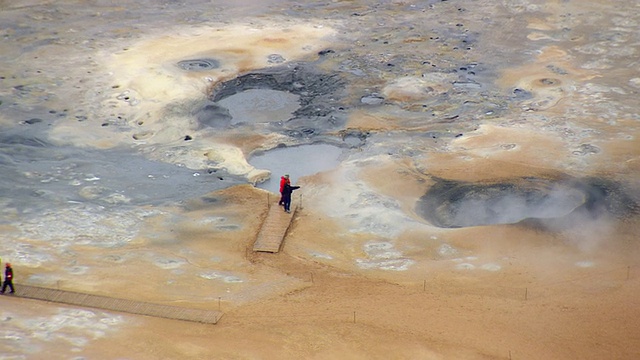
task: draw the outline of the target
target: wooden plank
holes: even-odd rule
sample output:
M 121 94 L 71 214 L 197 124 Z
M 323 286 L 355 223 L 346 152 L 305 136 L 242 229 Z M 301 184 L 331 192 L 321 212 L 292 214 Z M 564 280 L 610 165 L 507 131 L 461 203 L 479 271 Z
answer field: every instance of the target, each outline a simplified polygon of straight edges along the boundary
M 276 253 L 280 251 L 287 231 L 290 225 L 297 208 L 296 206 L 292 204 L 290 213 L 286 213 L 282 207 L 276 204 L 272 204 L 257 236 L 253 249 L 254 252 L 265 252 Z

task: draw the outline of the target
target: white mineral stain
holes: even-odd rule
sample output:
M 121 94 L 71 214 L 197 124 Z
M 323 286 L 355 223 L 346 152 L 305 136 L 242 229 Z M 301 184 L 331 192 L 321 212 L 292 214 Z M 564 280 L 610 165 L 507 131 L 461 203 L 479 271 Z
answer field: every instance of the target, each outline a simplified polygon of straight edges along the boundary
M 404 257 L 401 252 L 395 249 L 393 244 L 388 242 L 370 242 L 363 245 L 363 249 L 368 256 L 368 259 L 356 259 L 356 263 L 360 268 L 367 269 L 376 269 L 398 271 L 407 271 L 416 261 Z
M 593 261 L 579 261 L 575 263 L 575 266 L 582 268 L 589 268 L 594 266 L 595 265 Z

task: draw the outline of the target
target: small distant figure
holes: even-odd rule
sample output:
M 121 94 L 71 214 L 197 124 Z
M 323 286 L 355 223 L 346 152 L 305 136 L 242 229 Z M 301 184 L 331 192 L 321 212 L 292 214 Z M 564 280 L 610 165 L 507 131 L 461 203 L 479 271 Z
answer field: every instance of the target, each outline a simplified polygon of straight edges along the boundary
M 5 279 L 3 284 L 0 293 L 5 293 L 7 286 L 10 288 L 10 293 L 15 293 L 14 287 L 12 281 L 13 275 L 13 271 L 10 263 L 7 263 L 5 269 Z
M 279 202 L 279 206 L 283 206 L 284 204 L 283 197 L 284 199 L 283 193 L 285 184 L 288 183 L 290 184 L 289 176 L 290 175 L 286 174 L 282 176 L 281 175 L 280 185 L 280 189 L 281 197 Z
M 291 195 L 293 191 L 300 188 L 300 186 L 292 186 L 288 180 L 284 185 L 282 194 L 284 209 L 285 212 L 290 213 Z

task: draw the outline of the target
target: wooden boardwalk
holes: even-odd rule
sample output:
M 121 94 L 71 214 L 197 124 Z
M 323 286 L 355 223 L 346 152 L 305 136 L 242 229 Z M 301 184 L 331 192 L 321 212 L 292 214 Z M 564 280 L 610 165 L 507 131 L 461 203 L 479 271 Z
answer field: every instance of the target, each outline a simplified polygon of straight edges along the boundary
M 107 297 L 82 293 L 47 288 L 16 284 L 16 290 L 15 294 L 10 294 L 6 293 L 2 296 L 14 296 L 24 298 L 34 299 L 60 303 L 101 309 L 127 313 L 194 322 L 210 324 L 216 324 L 222 316 L 221 311 L 195 309 L 130 300 Z
M 280 251 L 287 231 L 290 225 L 294 215 L 297 209 L 297 205 L 291 204 L 291 213 L 286 213 L 282 207 L 275 203 L 270 205 L 268 213 L 262 225 L 254 244 L 253 251 L 256 252 L 265 252 L 276 253 Z

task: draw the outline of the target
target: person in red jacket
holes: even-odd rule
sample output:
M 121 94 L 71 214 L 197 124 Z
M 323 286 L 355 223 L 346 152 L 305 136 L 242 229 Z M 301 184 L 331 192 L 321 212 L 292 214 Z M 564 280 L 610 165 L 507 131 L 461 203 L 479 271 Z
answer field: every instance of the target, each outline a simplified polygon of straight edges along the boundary
M 286 174 L 282 176 L 280 182 L 280 190 L 281 197 L 279 203 L 280 207 L 284 205 L 284 197 L 283 193 L 285 185 L 285 184 L 289 183 L 290 184 L 289 176 L 290 175 Z
M 13 274 L 13 273 L 10 262 L 6 264 L 5 273 L 5 279 L 2 288 L 1 293 L 4 293 L 8 285 L 9 288 L 10 286 L 10 293 L 14 293 L 15 292 L 14 287 L 12 282 Z
M 287 181 L 284 186 L 282 194 L 284 209 L 285 212 L 290 213 L 291 195 L 293 191 L 300 188 L 300 186 L 291 186 L 290 182 L 288 181 Z

